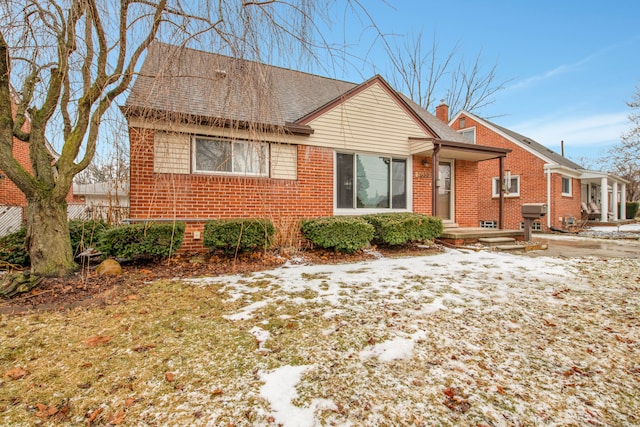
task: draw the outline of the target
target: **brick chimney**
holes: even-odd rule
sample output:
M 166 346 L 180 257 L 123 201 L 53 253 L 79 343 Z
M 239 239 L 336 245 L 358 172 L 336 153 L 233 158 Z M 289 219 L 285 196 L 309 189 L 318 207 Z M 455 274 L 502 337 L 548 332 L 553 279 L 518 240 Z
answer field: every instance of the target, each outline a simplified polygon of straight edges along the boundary
M 436 108 L 436 117 L 440 120 L 444 122 L 446 124 L 448 124 L 449 118 L 449 113 L 448 109 L 449 109 L 448 105 L 445 103 L 444 99 L 442 99 L 440 104 Z

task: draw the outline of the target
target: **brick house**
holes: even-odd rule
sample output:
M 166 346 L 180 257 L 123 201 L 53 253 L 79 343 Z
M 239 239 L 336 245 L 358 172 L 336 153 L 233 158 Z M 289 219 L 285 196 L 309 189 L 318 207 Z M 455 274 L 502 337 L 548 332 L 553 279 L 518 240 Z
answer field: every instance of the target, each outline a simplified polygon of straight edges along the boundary
M 0 237 L 17 230 L 24 222 L 24 212 L 27 202 L 24 194 L 6 175 L 1 169 L 0 172 Z M 13 137 L 13 145 L 12 149 L 13 155 L 27 171 L 32 172 L 31 163 L 29 153 L 29 144 Z M 71 189 L 66 199 L 68 203 L 80 203 L 73 196 Z M 12 105 L 14 115 L 18 99 L 16 93 L 12 91 L 13 101 Z M 50 153 L 57 159 L 58 155 L 50 144 L 47 141 L 47 147 Z M 29 130 L 30 123 L 28 118 L 23 127 L 24 132 Z M 84 210 L 83 206 L 78 210 Z
M 480 162 L 506 156 L 509 149 L 469 143 L 444 123 L 395 90 L 379 76 L 357 84 L 205 52 L 153 42 L 122 111 L 128 120 L 130 141 L 130 221 L 186 221 L 187 227 L 183 249 L 201 249 L 201 235 L 205 220 L 215 218 L 262 217 L 271 219 L 281 231 L 302 218 L 382 212 L 414 212 L 440 216 L 448 226 L 477 227 L 479 216 L 477 185 Z
M 512 150 L 504 160 L 505 175 L 501 179 L 496 172 L 495 161 L 488 161 L 479 164 L 478 171 L 479 182 L 478 189 L 480 215 L 478 224 L 485 227 L 497 227 L 499 213 L 499 195 L 501 184 L 506 191 L 504 203 L 504 227 L 518 229 L 522 226 L 521 205 L 525 203 L 547 203 L 549 212 L 540 224 L 541 228 L 561 228 L 576 220 L 591 214 L 591 218 L 604 222 L 624 219 L 625 211 L 627 181 L 614 175 L 601 172 L 585 170 L 583 167 L 529 138 L 465 111 L 460 111 L 449 121 L 450 126 L 471 143 L 479 143 Z

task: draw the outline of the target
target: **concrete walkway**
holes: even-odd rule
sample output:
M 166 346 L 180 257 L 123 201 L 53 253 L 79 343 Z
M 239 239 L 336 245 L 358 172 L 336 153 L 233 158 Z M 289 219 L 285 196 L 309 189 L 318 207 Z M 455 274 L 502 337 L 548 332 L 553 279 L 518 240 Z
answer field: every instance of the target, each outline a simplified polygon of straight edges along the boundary
M 564 257 L 588 257 L 590 256 L 602 258 L 640 258 L 640 239 L 613 239 L 582 237 L 571 235 L 539 234 L 534 234 L 533 240 L 548 245 L 548 249 L 544 250 L 526 252 L 527 255 L 537 257 L 541 256 Z

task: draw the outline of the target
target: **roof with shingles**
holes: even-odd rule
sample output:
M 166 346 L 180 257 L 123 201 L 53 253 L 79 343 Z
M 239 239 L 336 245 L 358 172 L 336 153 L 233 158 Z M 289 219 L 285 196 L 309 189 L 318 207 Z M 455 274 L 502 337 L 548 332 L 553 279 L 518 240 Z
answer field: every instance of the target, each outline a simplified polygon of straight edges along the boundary
M 156 41 L 151 45 L 124 107 L 125 112 L 140 114 L 159 112 L 173 116 L 189 118 L 196 117 L 229 122 L 240 122 L 279 126 L 295 123 L 306 116 L 343 97 L 361 85 L 298 71 L 162 43 Z M 398 96 L 428 128 L 435 132 L 438 138 L 449 141 L 466 142 L 460 135 L 404 95 L 396 92 Z
M 466 115 L 470 116 L 476 120 L 482 121 L 498 130 L 514 140 L 525 146 L 529 147 L 534 151 L 538 153 L 542 156 L 554 162 L 558 165 L 578 170 L 584 170 L 584 167 L 574 162 L 532 139 L 528 137 L 496 124 L 488 120 L 479 117 L 465 111 L 461 111 L 458 115 Z

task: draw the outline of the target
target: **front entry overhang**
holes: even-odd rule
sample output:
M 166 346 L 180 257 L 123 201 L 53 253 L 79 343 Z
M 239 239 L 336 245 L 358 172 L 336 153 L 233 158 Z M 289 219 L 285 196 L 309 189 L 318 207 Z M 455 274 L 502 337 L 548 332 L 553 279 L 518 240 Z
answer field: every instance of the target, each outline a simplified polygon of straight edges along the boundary
M 409 138 L 410 151 L 412 155 L 430 156 L 432 160 L 432 214 L 435 215 L 438 207 L 438 181 L 439 159 L 443 158 L 476 162 L 495 159 L 499 159 L 499 182 L 503 182 L 504 178 L 504 158 L 512 150 L 508 149 L 475 144 L 441 140 L 433 138 Z M 500 191 L 499 204 L 499 218 L 498 225 L 499 229 L 504 229 L 504 191 Z
M 440 140 L 433 138 L 409 138 L 410 151 L 412 155 L 432 156 L 435 151 L 438 151 L 441 157 L 459 160 L 475 161 L 476 162 L 498 158 L 506 156 L 512 150 L 508 149 L 481 145 L 475 144 Z

